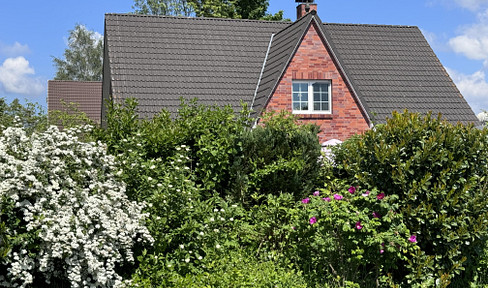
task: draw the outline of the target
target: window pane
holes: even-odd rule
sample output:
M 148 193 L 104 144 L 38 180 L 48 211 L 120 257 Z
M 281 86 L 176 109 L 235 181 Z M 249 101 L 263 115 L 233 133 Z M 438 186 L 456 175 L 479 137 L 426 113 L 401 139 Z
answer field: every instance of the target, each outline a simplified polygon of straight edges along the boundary
M 328 111 L 329 105 L 329 88 L 330 84 L 328 83 L 312 83 L 314 94 L 313 100 L 314 102 L 314 106 L 313 106 L 315 111 Z
M 308 101 L 308 93 L 301 93 L 300 95 L 301 97 L 300 96 L 300 101 Z
M 294 93 L 299 91 L 299 83 L 293 83 L 293 91 Z
M 301 110 L 308 110 L 308 103 L 306 102 L 302 102 L 301 105 Z
M 314 93 L 314 102 L 318 102 L 321 101 L 321 94 L 319 93 Z
M 324 91 L 324 93 L 322 93 L 320 98 L 322 98 L 319 100 L 326 102 L 327 102 L 329 97 L 328 96 L 328 91 Z
M 325 83 L 315 83 L 314 82 L 313 87 L 314 92 L 320 92 L 318 93 L 324 92 L 328 92 L 328 88 L 329 84 Z
M 293 110 L 300 110 L 300 103 L 293 103 Z
M 293 93 L 293 102 L 301 101 L 300 100 L 298 93 Z
M 308 84 L 306 83 L 300 83 L 300 87 L 301 91 L 308 91 Z

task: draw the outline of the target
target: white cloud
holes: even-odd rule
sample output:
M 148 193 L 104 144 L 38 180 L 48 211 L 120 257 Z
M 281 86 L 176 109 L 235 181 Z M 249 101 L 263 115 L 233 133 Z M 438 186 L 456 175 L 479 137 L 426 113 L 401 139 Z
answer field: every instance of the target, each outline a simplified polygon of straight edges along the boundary
M 483 60 L 488 59 L 488 22 L 482 21 L 482 22 L 475 24 L 463 29 L 462 35 L 457 36 L 449 40 L 449 45 L 456 53 L 460 53 L 471 59 L 479 60 Z
M 11 93 L 35 96 L 40 95 L 46 90 L 41 80 L 34 77 L 35 73 L 34 69 L 30 66 L 28 61 L 23 57 L 20 56 L 15 58 L 7 58 L 0 67 L 0 83 L 5 91 Z
M 485 73 L 483 70 L 478 71 L 470 75 L 467 75 L 451 69 L 447 68 L 446 69 L 462 94 L 474 111 L 476 113 L 477 113 L 483 110 L 488 110 L 488 84 Z
M 12 45 L 7 45 L 3 43 L 0 42 L 0 55 L 3 55 L 9 57 L 14 57 L 24 55 L 30 53 L 30 49 L 29 49 L 28 45 L 23 45 L 18 42 L 16 42 Z
M 472 11 L 475 11 L 484 6 L 488 4 L 488 0 L 455 0 L 456 3 L 462 7 L 468 9 Z

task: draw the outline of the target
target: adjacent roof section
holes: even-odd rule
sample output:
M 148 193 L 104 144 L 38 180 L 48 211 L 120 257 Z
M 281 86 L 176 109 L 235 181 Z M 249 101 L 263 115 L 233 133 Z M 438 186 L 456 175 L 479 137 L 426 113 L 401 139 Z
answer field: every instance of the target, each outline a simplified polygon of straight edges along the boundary
M 56 110 L 61 111 L 66 111 L 67 105 L 73 103 L 78 110 L 85 113 L 92 120 L 97 123 L 100 123 L 101 117 L 102 93 L 102 82 L 98 81 L 89 82 L 69 81 L 50 80 L 48 83 L 48 98 L 47 96 L 48 111 L 52 111 Z
M 354 25 L 340 24 L 324 24 L 324 33 L 331 41 L 331 45 L 358 95 L 359 99 L 367 104 L 367 111 L 374 123 L 384 123 L 386 118 L 395 110 L 400 111 L 407 109 L 412 112 L 426 113 L 430 111 L 441 113 L 445 119 L 454 122 L 476 122 L 477 118 L 445 70 L 421 32 L 417 27 L 409 26 Z
M 287 27 L 290 23 L 243 20 L 203 18 L 190 18 L 108 14 L 106 18 L 106 32 L 113 98 L 120 99 L 131 97 L 138 98 L 141 115 L 149 117 L 158 112 L 164 107 L 173 113 L 179 108 L 181 97 L 188 99 L 198 98 L 202 104 L 223 106 L 230 105 L 236 109 L 240 109 L 240 100 L 250 104 L 254 95 L 271 35 Z

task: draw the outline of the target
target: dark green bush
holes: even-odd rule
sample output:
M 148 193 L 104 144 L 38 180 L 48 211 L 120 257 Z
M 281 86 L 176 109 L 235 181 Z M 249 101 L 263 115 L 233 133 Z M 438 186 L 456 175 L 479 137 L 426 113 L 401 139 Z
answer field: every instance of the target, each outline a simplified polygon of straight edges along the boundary
M 298 124 L 297 118 L 284 111 L 277 115 L 267 113 L 263 118 L 262 123 L 253 129 L 244 131 L 239 141 L 242 151 L 238 158 L 234 161 L 232 171 L 232 192 L 244 203 L 252 202 L 251 196 L 256 193 L 261 195 L 287 193 L 291 193 L 297 200 L 314 188 L 318 176 L 320 165 L 319 158 L 321 154 L 321 148 L 318 139 L 319 126 L 307 124 Z
M 405 112 L 404 114 L 394 113 L 385 125 L 379 125 L 361 135 L 345 142 L 335 151 L 336 173 L 341 178 L 346 178 L 365 187 L 375 187 L 389 195 L 397 197 L 405 223 L 410 231 L 416 235 L 420 251 L 410 257 L 409 268 L 411 272 L 407 277 L 408 285 L 420 284 L 444 286 L 451 282 L 469 283 L 473 278 L 486 242 L 488 231 L 488 192 L 486 188 L 488 156 L 488 130 L 479 130 L 472 126 L 452 125 L 428 114 L 423 118 L 416 114 Z M 406 271 L 398 270 L 397 279 L 404 278 Z

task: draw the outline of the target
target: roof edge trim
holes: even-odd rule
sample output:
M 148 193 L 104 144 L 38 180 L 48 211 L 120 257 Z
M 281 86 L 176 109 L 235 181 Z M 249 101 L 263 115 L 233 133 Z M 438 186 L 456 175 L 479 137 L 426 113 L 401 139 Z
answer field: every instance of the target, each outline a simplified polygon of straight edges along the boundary
M 328 48 L 329 52 L 335 61 L 336 65 L 338 65 L 338 69 L 342 72 L 345 82 L 348 83 L 352 93 L 355 97 L 360 107 L 364 112 L 367 121 L 371 129 L 373 126 L 373 122 L 369 114 L 369 109 L 362 102 L 360 96 L 354 87 L 353 83 L 347 74 L 346 70 L 341 63 L 341 59 L 336 53 L 334 48 L 332 44 L 329 40 L 324 30 L 324 26 L 320 20 L 318 17 L 314 17 L 315 23 L 321 35 L 323 40 Z
M 279 84 L 288 67 L 295 55 L 300 45 L 309 29 L 311 24 L 314 17 L 313 14 L 309 13 L 307 14 L 298 20 L 306 19 L 304 18 L 311 16 L 312 16 L 308 21 L 306 28 L 302 31 L 302 35 L 299 38 L 299 39 L 295 45 L 292 52 L 288 57 L 288 59 L 283 63 L 285 63 L 280 72 L 279 76 L 276 80 L 273 86 L 273 87 L 268 95 L 266 95 L 266 99 L 264 104 L 261 108 L 261 111 L 259 111 L 259 115 L 261 114 L 263 110 L 268 104 L 272 96 Z M 296 22 L 276 34 L 278 34 L 299 22 L 297 20 Z
M 251 103 L 250 109 L 251 110 L 252 110 L 257 94 L 262 78 L 266 64 L 269 54 L 275 34 L 271 34 L 270 40 L 268 45 L 265 57 L 263 62 L 262 67 L 258 81 L 256 87 L 254 94 L 253 99 Z M 251 115 L 251 111 L 250 111 L 249 113 L 249 117 Z

